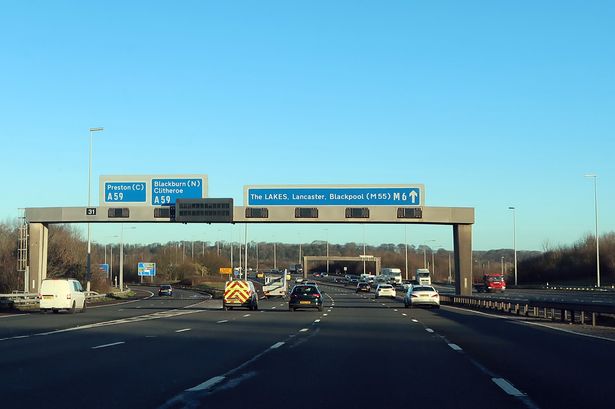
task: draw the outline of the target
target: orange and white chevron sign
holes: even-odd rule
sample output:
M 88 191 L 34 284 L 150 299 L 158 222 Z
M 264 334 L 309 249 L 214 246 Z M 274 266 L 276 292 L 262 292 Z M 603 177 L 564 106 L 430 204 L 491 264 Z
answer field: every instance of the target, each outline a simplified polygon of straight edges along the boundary
M 226 285 L 225 289 L 224 298 L 226 302 L 238 303 L 244 303 L 248 300 L 250 296 L 250 292 L 249 287 L 247 282 L 243 281 L 232 281 Z

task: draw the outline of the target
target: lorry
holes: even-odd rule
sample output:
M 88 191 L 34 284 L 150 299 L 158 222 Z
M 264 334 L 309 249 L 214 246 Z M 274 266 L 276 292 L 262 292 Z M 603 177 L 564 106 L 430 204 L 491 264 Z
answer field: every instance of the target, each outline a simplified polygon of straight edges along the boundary
M 272 270 L 264 273 L 263 280 L 263 290 L 264 294 L 268 297 L 285 297 L 287 293 L 288 289 L 288 271 L 282 271 Z
M 416 282 L 420 285 L 431 285 L 431 280 L 430 273 L 429 269 L 424 268 L 420 268 L 416 270 L 416 274 L 415 278 Z
M 385 279 L 384 281 L 388 283 L 395 284 L 401 284 L 402 282 L 402 276 L 401 269 L 397 268 L 382 268 L 380 276 Z
M 504 277 L 501 273 L 494 273 L 492 274 L 484 274 L 481 278 L 474 281 L 474 287 L 477 292 L 504 292 L 506 288 L 506 285 Z

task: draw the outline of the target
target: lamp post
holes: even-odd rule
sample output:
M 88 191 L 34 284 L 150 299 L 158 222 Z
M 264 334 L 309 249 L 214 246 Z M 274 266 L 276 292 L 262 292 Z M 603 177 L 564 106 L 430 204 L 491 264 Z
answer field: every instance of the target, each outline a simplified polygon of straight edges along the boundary
M 408 268 L 408 252 L 407 233 L 407 224 L 405 224 L 404 227 L 404 233 L 405 253 L 405 279 L 407 280 L 409 279 Z
M 507 209 L 512 210 L 513 218 L 513 237 L 514 259 L 514 279 L 515 285 L 516 287 L 518 282 L 517 279 L 517 257 L 516 236 L 516 208 L 512 206 L 511 206 Z
M 363 224 L 363 274 L 366 274 L 366 260 L 365 258 L 366 254 L 366 250 L 365 233 L 365 224 Z
M 501 273 L 503 277 L 504 274 L 504 258 L 505 257 L 501 256 Z
M 424 245 L 423 248 L 424 268 L 427 268 L 426 248 L 428 246 Z M 428 240 L 424 243 L 433 242 L 436 240 L 432 239 L 432 240 Z
M 326 264 L 326 268 L 327 276 L 329 273 L 329 244 L 328 233 L 328 229 L 325 229 L 326 233 L 326 255 L 327 259 Z
M 97 127 L 95 128 L 89 128 L 90 135 L 89 148 L 89 160 L 88 183 L 88 209 L 91 205 L 91 184 L 92 162 L 92 151 L 93 133 L 102 131 L 105 129 L 101 127 Z M 90 284 L 91 276 L 91 226 L 89 222 L 87 226 L 88 240 L 87 247 L 86 270 L 86 291 L 90 291 L 91 283 Z
M 595 221 L 595 229 L 596 251 L 596 271 L 597 287 L 601 287 L 600 276 L 600 266 L 599 243 L 598 218 L 598 213 L 597 190 L 597 175 L 593 174 L 586 174 L 585 177 L 593 178 L 594 188 L 594 199 Z

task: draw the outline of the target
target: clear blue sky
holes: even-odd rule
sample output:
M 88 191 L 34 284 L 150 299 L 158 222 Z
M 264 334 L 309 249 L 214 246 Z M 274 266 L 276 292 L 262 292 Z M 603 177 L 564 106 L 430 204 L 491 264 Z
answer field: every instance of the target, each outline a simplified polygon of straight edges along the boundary
M 518 249 L 532 249 L 569 244 L 594 231 L 593 184 L 585 173 L 597 173 L 601 232 L 615 231 L 615 2 L 609 1 L 147 1 L 3 1 L 1 5 L 0 123 L 2 186 L 0 218 L 13 219 L 22 207 L 83 206 L 87 201 L 89 127 L 106 127 L 94 141 L 93 181 L 96 204 L 98 175 L 207 173 L 210 197 L 232 197 L 241 204 L 244 184 L 425 184 L 427 206 L 475 207 L 474 249 L 512 248 L 512 215 L 507 206 L 516 206 Z M 250 228 L 250 239 L 295 242 L 329 238 L 333 242 L 363 241 L 362 226 L 259 225 Z M 125 233 L 127 242 L 240 238 L 244 228 L 225 225 L 156 226 L 142 225 Z M 409 226 L 408 242 L 451 248 L 450 227 Z M 404 242 L 403 226 L 366 226 L 365 239 L 371 244 Z M 120 225 L 104 226 L 94 226 L 94 241 L 114 242 Z

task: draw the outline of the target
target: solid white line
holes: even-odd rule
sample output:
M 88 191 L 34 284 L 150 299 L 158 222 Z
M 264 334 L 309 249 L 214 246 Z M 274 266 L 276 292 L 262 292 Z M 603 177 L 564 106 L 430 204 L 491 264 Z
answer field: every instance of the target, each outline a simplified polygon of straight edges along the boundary
M 121 342 L 117 342 L 108 344 L 101 345 L 90 348 L 92 349 L 97 349 L 109 347 L 118 345 L 126 343 L 122 341 Z
M 9 315 L 0 316 L 0 320 L 2 318 L 7 318 L 18 317 L 30 315 L 28 312 L 27 314 L 23 314 Z
M 434 333 L 434 330 L 430 328 L 426 328 L 426 331 L 430 333 Z
M 462 351 L 462 348 L 455 344 L 451 343 L 447 344 L 454 350 L 457 351 Z
M 24 336 L 16 336 L 12 338 L 14 339 L 21 339 L 28 338 L 31 336 L 27 335 L 22 335 Z
M 191 328 L 188 328 L 184 329 L 177 330 L 174 332 L 179 333 L 189 331 L 191 330 Z
M 284 342 L 277 342 L 277 343 L 271 346 L 270 349 L 276 349 L 280 347 L 286 343 Z
M 223 376 L 216 376 L 192 388 L 186 390 L 186 391 L 191 392 L 196 392 L 208 389 L 212 387 L 225 379 L 225 377 Z
M 217 324 L 224 323 L 228 322 L 228 320 L 221 320 L 216 322 L 219 323 Z
M 520 391 L 516 388 L 509 382 L 503 378 L 492 378 L 492 381 L 508 394 L 512 396 L 519 397 L 527 396 L 522 392 Z
M 550 329 L 562 332 L 585 337 L 603 340 L 611 342 L 615 342 L 615 339 L 608 338 L 595 335 L 580 333 L 575 331 L 554 327 L 550 326 L 547 324 L 525 321 L 518 321 L 525 324 L 533 325 Z
M 299 331 L 300 332 L 307 332 L 308 330 L 308 328 L 304 328 Z

